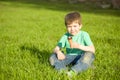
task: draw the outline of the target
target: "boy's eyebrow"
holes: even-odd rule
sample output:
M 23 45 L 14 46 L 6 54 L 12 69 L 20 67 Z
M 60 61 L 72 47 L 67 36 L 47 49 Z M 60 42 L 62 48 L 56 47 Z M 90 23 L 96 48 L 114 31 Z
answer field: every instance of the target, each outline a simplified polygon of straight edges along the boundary
M 65 26 L 68 27 L 72 27 L 70 26 Z

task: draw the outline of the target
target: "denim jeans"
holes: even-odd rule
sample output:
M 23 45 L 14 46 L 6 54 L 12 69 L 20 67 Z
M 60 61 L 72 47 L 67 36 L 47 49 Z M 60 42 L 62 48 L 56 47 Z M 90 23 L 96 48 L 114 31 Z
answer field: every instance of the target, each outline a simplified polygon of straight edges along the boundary
M 66 54 L 66 58 L 63 60 L 59 60 L 57 59 L 57 55 L 54 53 L 51 55 L 49 60 L 51 65 L 55 67 L 55 69 L 60 70 L 64 70 L 68 68 L 66 66 L 70 64 L 73 64 L 71 68 L 71 69 L 77 73 L 79 73 L 84 70 L 88 69 L 91 65 L 95 58 L 93 53 L 89 52 L 86 52 L 80 55 L 74 55 Z

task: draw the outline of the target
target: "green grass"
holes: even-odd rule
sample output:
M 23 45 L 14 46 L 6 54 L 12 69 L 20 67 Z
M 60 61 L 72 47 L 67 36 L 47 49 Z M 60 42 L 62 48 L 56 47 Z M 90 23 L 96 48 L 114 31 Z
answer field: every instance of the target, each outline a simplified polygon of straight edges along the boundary
M 55 3 L 39 2 L 40 1 L 34 2 L 31 0 L 30 2 L 24 1 L 9 1 L 5 0 L 7 1 L 0 1 L 0 80 L 69 80 L 69 79 L 65 74 L 61 75 L 62 74 L 57 73 L 57 71 L 50 66 L 48 60 L 49 57 L 52 53 L 52 51 L 60 37 L 66 32 L 64 24 L 64 16 L 69 12 L 75 10 L 79 11 L 82 15 L 83 21 L 83 26 L 82 30 L 83 30 L 87 31 L 90 35 L 92 40 L 93 41 L 96 48 L 96 58 L 94 64 L 95 68 L 91 70 L 91 68 L 77 76 L 72 79 L 75 80 L 116 80 L 120 79 L 120 25 L 120 10 L 107 9 L 103 9 L 97 8 L 94 6 L 87 7 L 86 5 L 80 4 Z

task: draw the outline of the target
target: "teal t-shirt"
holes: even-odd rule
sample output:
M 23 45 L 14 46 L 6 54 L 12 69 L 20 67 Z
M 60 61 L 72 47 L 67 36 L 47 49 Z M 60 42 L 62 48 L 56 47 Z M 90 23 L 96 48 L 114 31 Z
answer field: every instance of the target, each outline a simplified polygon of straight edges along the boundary
M 69 54 L 81 54 L 85 51 L 75 48 L 70 48 L 70 45 L 68 41 L 68 37 L 71 36 L 68 32 L 64 34 L 59 41 L 57 45 L 58 46 L 61 48 L 66 48 L 66 53 Z M 72 41 L 75 42 L 76 42 L 81 45 L 88 46 L 93 45 L 93 44 L 88 33 L 84 31 L 78 31 L 80 32 L 76 35 L 72 36 Z

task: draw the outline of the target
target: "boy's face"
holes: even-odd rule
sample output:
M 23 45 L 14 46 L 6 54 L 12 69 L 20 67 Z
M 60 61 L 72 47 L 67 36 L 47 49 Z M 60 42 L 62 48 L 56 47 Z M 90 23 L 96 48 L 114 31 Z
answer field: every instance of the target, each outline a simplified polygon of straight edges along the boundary
M 73 36 L 77 34 L 81 28 L 81 24 L 80 26 L 77 22 L 72 22 L 71 24 L 67 25 L 67 30 L 72 36 L 73 34 Z

